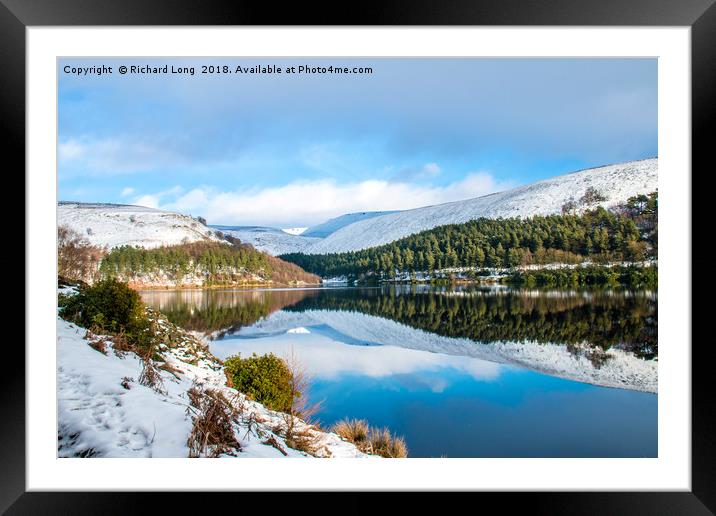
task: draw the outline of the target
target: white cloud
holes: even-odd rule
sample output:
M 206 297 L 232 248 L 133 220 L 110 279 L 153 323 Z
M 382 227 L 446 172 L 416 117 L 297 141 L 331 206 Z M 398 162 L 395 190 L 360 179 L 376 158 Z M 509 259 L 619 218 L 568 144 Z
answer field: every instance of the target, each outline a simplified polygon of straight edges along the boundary
M 93 139 L 89 138 L 79 138 L 66 140 L 58 144 L 58 159 L 63 175 L 67 177 L 75 173 L 86 175 L 108 175 L 134 173 L 172 165 L 178 165 L 183 163 L 183 159 L 168 146 L 137 140 L 122 138 Z
M 425 175 L 432 176 L 436 176 L 440 174 L 441 170 L 439 166 L 435 163 L 428 163 L 423 166 L 422 171 Z
M 168 191 L 141 197 L 142 201 L 169 210 L 202 214 L 210 223 L 240 225 L 268 225 L 280 227 L 313 225 L 346 213 L 363 211 L 402 210 L 481 196 L 512 187 L 512 183 L 500 182 L 486 172 L 474 172 L 461 180 L 445 186 L 420 185 L 382 180 L 367 180 L 359 182 L 341 184 L 331 180 L 299 181 L 276 187 L 238 191 L 222 191 L 209 187 L 199 187 L 185 193 Z
M 130 187 L 125 187 L 121 192 L 121 196 L 124 197 L 128 196 L 134 193 L 134 188 Z
M 136 197 L 132 202 L 132 204 L 152 208 L 160 208 L 161 199 L 165 197 L 173 197 L 175 198 L 183 192 L 182 186 L 175 186 L 169 189 L 152 194 L 146 194 Z
M 77 159 L 83 155 L 85 151 L 85 147 L 76 140 L 69 140 L 63 143 L 59 143 L 58 148 L 58 158 L 60 162 L 64 162 Z

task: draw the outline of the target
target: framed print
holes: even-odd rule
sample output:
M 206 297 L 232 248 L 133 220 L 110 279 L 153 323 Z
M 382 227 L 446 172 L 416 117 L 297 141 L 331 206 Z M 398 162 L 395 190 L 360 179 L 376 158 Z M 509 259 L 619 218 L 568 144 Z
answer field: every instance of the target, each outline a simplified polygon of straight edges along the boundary
M 421 3 L 404 10 L 391 1 L 359 12 L 273 12 L 247 5 L 107 3 L 90 8 L 76 1 L 25 3 L 2 0 L 3 131 L 26 181 L 26 346 L 5 374 L 2 505 L 10 513 L 119 511 L 144 500 L 137 491 L 411 491 L 530 492 L 519 499 L 550 513 L 713 513 L 714 507 L 713 424 L 704 345 L 692 344 L 692 168 L 706 165 L 708 129 L 713 125 L 715 8 L 707 1 L 682 4 L 559 2 L 550 5 L 458 2 L 444 8 Z

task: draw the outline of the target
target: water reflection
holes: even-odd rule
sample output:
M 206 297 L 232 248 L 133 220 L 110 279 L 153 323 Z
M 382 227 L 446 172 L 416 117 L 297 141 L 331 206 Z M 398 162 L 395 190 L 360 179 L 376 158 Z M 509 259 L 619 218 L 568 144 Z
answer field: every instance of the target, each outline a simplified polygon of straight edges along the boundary
M 290 312 L 325 311 L 355 312 L 387 319 L 441 336 L 465 338 L 485 343 L 510 341 L 546 344 L 567 344 L 572 353 L 586 355 L 598 368 L 605 355 L 601 352 L 614 346 L 632 352 L 640 358 L 652 359 L 658 356 L 657 329 L 657 295 L 649 291 L 603 291 L 591 292 L 569 291 L 530 291 L 501 288 L 485 289 L 470 287 L 457 288 L 421 286 L 393 287 L 379 288 L 329 289 L 261 291 L 158 291 L 143 293 L 144 301 L 165 313 L 175 324 L 217 339 L 252 324 L 278 310 Z
M 174 323 L 207 336 L 212 352 L 221 358 L 234 354 L 269 353 L 297 357 L 312 378 L 309 400 L 323 402 L 317 418 L 326 426 L 344 417 L 357 417 L 405 436 L 412 457 L 652 457 L 657 455 L 657 337 L 657 298 L 656 293 L 612 291 L 588 292 L 435 287 L 422 285 L 404 287 L 348 288 L 266 291 L 154 291 L 141 294 L 148 304 L 163 311 Z
M 189 331 L 199 332 L 212 338 L 220 338 L 233 333 L 242 327 L 249 325 L 270 314 L 299 302 L 303 299 L 319 294 L 317 289 L 276 289 L 272 290 L 199 290 L 145 291 L 140 294 L 147 305 L 157 309 L 166 315 L 174 323 Z

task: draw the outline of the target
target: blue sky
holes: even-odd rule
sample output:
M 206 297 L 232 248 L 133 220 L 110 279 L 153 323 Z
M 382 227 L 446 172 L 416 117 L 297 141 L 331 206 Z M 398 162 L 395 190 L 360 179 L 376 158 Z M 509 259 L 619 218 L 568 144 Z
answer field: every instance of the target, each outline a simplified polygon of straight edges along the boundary
M 475 59 L 297 58 L 263 59 L 214 58 L 170 59 L 92 59 L 59 60 L 58 164 L 59 200 L 140 204 L 205 216 L 211 224 L 307 226 L 344 213 L 367 210 L 403 209 L 473 197 L 580 169 L 657 155 L 657 59 Z M 202 64 L 225 64 L 231 67 L 273 64 L 284 68 L 301 65 L 371 66 L 372 74 L 200 74 Z M 195 68 L 195 74 L 117 74 L 117 67 L 145 64 Z M 113 66 L 113 74 L 79 76 L 62 72 L 64 67 L 104 65 Z

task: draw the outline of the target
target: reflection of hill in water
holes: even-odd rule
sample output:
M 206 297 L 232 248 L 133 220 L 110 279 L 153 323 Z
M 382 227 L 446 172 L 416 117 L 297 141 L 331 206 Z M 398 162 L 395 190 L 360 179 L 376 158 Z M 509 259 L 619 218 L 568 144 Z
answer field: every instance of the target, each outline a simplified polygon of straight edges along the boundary
M 169 291 L 150 291 L 142 292 L 142 298 L 147 305 L 157 309 L 166 315 L 170 321 L 188 330 L 202 333 L 208 335 L 219 332 L 213 336 L 218 337 L 232 333 L 244 326 L 251 325 L 261 318 L 298 302 L 305 298 L 316 295 L 318 290 L 285 289 L 287 290 L 255 291 L 193 290 Z
M 417 292 L 399 295 L 375 289 L 359 291 L 337 290 L 329 295 L 308 297 L 284 309 L 289 311 L 324 310 L 353 311 L 385 318 L 438 335 L 470 339 L 486 343 L 505 341 L 527 341 L 545 344 L 566 344 L 576 353 L 585 353 L 597 362 L 602 353 L 585 351 L 584 347 L 607 349 L 613 346 L 633 352 L 639 357 L 649 359 L 657 357 L 657 295 L 645 292 L 581 292 L 491 291 L 477 290 L 434 292 Z
M 392 288 L 241 291 L 156 291 L 141 293 L 145 302 L 166 314 L 172 322 L 215 339 L 236 333 L 236 337 L 255 338 L 281 333 L 304 326 L 338 341 L 354 345 L 389 345 L 444 354 L 470 356 L 494 362 L 515 364 L 551 375 L 594 384 L 653 392 L 657 391 L 657 361 L 649 359 L 657 357 L 657 296 L 648 292 L 519 291 L 507 289 L 451 288 Z
M 368 288 L 364 289 L 338 289 L 239 291 L 159 291 L 143 292 L 142 297 L 149 305 L 165 313 L 171 321 L 187 329 L 217 338 L 252 324 L 278 310 L 295 312 L 323 310 L 357 312 L 387 319 L 437 335 L 468 339 L 485 343 L 508 341 L 517 342 L 527 341 L 543 344 L 565 344 L 572 352 L 585 355 L 597 364 L 604 356 L 601 351 L 614 347 L 630 351 L 640 358 L 651 359 L 658 355 L 657 330 L 657 296 L 649 292 L 598 291 L 594 292 L 562 291 L 524 291 L 504 289 L 483 289 Z
M 304 311 L 279 311 L 249 327 L 241 329 L 233 338 L 259 339 L 269 336 L 287 333 L 296 328 L 306 328 L 310 331 L 325 335 L 325 327 L 331 327 L 331 338 L 348 344 L 392 346 L 438 354 L 469 357 L 496 363 L 515 365 L 548 375 L 596 385 L 648 392 L 657 392 L 658 376 L 658 362 L 654 360 L 644 360 L 627 351 L 613 347 L 607 350 L 561 344 L 543 344 L 527 341 L 497 341 L 489 343 L 481 343 L 470 339 L 443 336 L 417 329 L 386 318 L 363 314 L 355 311 L 308 310 Z

